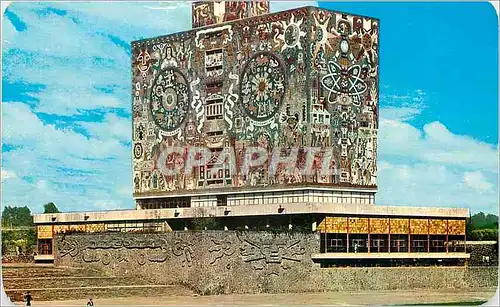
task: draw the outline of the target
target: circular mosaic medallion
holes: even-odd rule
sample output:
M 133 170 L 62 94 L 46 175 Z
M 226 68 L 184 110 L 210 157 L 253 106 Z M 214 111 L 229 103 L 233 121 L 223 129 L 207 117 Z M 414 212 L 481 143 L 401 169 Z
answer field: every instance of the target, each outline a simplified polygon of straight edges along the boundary
M 240 85 L 240 103 L 242 108 L 249 117 L 256 121 L 264 121 L 274 116 L 279 109 L 285 94 L 286 72 L 286 68 L 276 56 L 269 52 L 259 52 L 250 58 L 243 69 Z
M 154 81 L 151 93 L 151 111 L 153 119 L 158 126 L 163 130 L 168 132 L 173 131 L 180 127 L 185 119 L 188 112 L 189 103 L 191 96 L 187 79 L 183 73 L 178 69 L 174 67 L 168 67 L 160 72 Z
M 134 156 L 136 159 L 140 159 L 142 156 L 143 152 L 143 148 L 141 144 L 140 143 L 136 143 L 134 146 L 134 151 L 133 149 L 134 155 Z

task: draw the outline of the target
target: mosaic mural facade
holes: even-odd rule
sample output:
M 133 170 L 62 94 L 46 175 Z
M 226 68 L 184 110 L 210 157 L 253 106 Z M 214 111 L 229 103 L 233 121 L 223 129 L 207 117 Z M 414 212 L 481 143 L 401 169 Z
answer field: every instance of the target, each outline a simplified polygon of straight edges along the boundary
M 192 7 L 192 27 L 195 28 L 217 24 L 245 18 L 253 17 L 269 13 L 269 1 L 213 1 L 209 2 L 205 1 L 199 1 L 197 2 L 193 2 Z
M 272 186 L 287 188 L 295 185 L 344 186 L 376 188 L 377 167 L 378 91 L 378 23 L 376 19 L 349 15 L 308 7 L 272 14 L 260 15 L 269 8 L 257 8 L 249 4 L 244 9 L 225 1 L 224 15 L 228 22 L 217 24 L 220 20 L 203 20 L 208 11 L 214 13 L 214 3 L 203 3 L 204 13 L 195 13 L 202 9 L 199 3 L 193 4 L 193 24 L 198 26 L 211 25 L 189 31 L 132 43 L 133 141 L 134 192 L 136 196 L 154 193 L 173 194 L 202 189 L 246 188 Z M 191 173 L 182 172 L 169 176 L 160 171 L 156 161 L 166 148 L 190 146 L 208 147 L 214 155 Z M 265 148 L 270 154 L 278 148 L 285 157 L 292 148 L 299 148 L 296 168 L 291 171 L 279 166 L 273 172 L 264 166 L 242 172 L 245 149 L 254 146 Z M 311 175 L 302 175 L 299 170 L 305 163 L 305 147 L 333 148 L 331 166 L 335 171 L 332 175 L 324 176 L 318 171 Z M 166 169 L 184 163 L 187 152 L 166 160 Z M 232 155 L 235 159 L 224 159 L 222 153 Z

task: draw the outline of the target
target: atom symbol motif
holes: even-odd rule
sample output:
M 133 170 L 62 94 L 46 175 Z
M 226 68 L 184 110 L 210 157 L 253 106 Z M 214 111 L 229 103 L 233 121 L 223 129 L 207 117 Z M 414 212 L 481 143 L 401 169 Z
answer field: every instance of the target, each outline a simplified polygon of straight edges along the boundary
M 333 94 L 346 94 L 350 96 L 360 96 L 366 91 L 367 87 L 366 82 L 360 77 L 361 71 L 360 65 L 352 65 L 346 69 L 342 69 L 340 65 L 333 61 L 329 61 L 328 66 L 328 71 L 329 73 L 322 78 L 321 81 L 322 86 L 329 92 L 328 101 L 333 101 L 329 98 Z

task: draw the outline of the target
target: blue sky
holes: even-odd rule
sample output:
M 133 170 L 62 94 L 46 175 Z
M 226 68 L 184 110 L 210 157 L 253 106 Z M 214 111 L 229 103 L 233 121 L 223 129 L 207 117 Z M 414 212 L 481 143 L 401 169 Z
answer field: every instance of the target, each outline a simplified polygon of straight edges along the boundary
M 3 62 L 2 77 L 2 205 L 28 205 L 35 212 L 40 212 L 43 203 L 54 201 L 62 211 L 133 208 L 131 158 L 130 65 L 129 41 L 191 29 L 190 3 L 144 3 L 24 2 L 11 4 L 4 13 L 2 23 Z M 379 191 L 375 201 L 381 205 L 468 207 L 473 212 L 483 211 L 498 213 L 498 51 L 497 16 L 493 7 L 486 3 L 330 3 L 318 3 L 321 7 L 380 18 L 381 31 L 380 72 Z M 310 2 L 271 2 L 272 11 L 314 4 Z

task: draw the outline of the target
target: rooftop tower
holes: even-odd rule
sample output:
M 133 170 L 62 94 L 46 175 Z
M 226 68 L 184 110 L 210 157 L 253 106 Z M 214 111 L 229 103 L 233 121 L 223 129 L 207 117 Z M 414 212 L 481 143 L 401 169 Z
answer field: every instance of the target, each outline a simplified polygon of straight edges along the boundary
M 192 25 L 193 29 L 196 28 L 237 20 L 261 15 L 269 13 L 269 1 L 214 1 L 212 2 L 202 1 L 193 2 L 192 7 Z

